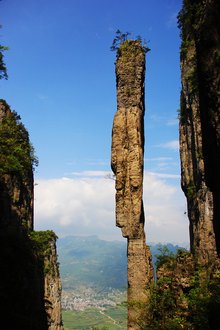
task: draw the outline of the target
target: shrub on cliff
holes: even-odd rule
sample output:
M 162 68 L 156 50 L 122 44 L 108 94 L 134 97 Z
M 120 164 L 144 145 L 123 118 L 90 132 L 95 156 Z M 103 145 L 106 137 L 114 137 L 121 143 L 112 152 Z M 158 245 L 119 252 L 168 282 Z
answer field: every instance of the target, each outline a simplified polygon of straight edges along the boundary
M 8 47 L 6 47 L 0 44 L 0 79 L 4 79 L 2 78 L 6 79 L 8 78 L 6 64 L 5 66 L 4 59 L 4 51 L 8 50 Z M 1 24 L 0 27 L 1 29 Z
M 184 250 L 179 250 L 176 255 L 173 254 L 170 256 L 167 250 L 163 248 L 162 253 L 159 257 L 157 265 L 158 271 L 160 275 L 157 281 L 151 290 L 149 303 L 143 311 L 143 316 L 141 321 L 141 330 L 175 330 L 186 329 L 184 330 L 216 329 L 215 327 L 220 321 L 219 309 L 220 305 L 220 274 L 219 265 L 214 262 L 204 265 L 195 265 L 194 263 L 190 266 L 189 261 L 190 253 Z
M 38 161 L 34 153 L 34 149 L 32 145 L 29 140 L 29 135 L 23 124 L 21 122 L 19 117 L 16 112 L 11 112 L 3 118 L 0 124 L 0 174 L 17 174 L 24 175 L 29 173 L 34 167 L 38 165 Z M 0 100 L 1 103 L 6 101 Z
M 130 32 L 126 32 L 124 33 L 119 30 L 117 30 L 116 33 L 116 35 L 110 48 L 111 51 L 116 51 L 117 53 L 117 57 L 119 54 L 119 50 L 124 47 L 126 49 L 129 44 L 129 48 L 132 45 L 134 45 L 134 41 L 137 41 L 142 48 L 145 53 L 149 52 L 150 50 L 151 49 L 147 46 L 147 42 L 142 40 L 141 36 L 138 36 L 134 39 L 128 39 L 128 35 L 129 37 L 131 34 Z M 134 51 L 138 50 L 136 48 L 136 47 L 133 47 Z M 131 47 L 130 49 L 131 52 Z

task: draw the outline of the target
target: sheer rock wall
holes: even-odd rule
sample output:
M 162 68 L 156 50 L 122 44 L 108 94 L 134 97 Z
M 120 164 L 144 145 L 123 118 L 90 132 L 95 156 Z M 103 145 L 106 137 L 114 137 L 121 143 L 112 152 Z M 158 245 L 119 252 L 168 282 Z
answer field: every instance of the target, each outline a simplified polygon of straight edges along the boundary
M 47 253 L 44 258 L 44 267 L 47 271 L 45 272 L 44 281 L 44 295 L 45 307 L 47 314 L 48 330 L 63 330 L 62 324 L 61 305 L 61 282 L 60 277 L 57 257 L 56 242 L 56 237 L 54 234 L 49 241 L 49 248 Z
M 214 0 L 207 0 L 205 1 L 185 1 L 183 8 L 180 14 L 180 19 L 182 34 L 181 57 L 181 71 L 182 87 L 180 117 L 180 147 L 182 188 L 186 196 L 188 207 L 188 215 L 190 223 L 190 234 L 191 250 L 199 262 L 205 263 L 216 258 L 216 254 L 220 252 L 220 224 L 219 220 L 220 212 L 220 177 L 219 173 L 220 163 L 220 101 L 219 88 L 220 80 L 219 61 L 220 57 L 219 16 L 219 2 Z
M 144 91 L 145 69 L 145 52 L 140 42 L 133 40 L 128 40 L 121 44 L 117 52 L 116 71 L 117 93 L 117 111 L 114 118 L 112 134 L 112 155 L 111 164 L 116 180 L 115 186 L 116 190 L 116 225 L 121 228 L 122 234 L 128 241 L 128 329 L 138 329 L 138 319 L 140 311 L 138 303 L 146 303 L 148 299 L 147 287 L 148 288 L 153 276 L 150 251 L 145 242 L 144 221 L 144 213 L 142 197 L 143 191 L 143 167 L 144 145 Z

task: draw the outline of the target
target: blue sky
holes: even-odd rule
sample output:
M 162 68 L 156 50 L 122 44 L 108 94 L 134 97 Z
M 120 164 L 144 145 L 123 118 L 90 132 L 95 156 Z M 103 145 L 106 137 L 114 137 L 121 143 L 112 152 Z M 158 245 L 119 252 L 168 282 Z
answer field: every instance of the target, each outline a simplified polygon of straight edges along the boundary
M 179 106 L 180 82 L 179 53 L 180 38 L 176 20 L 176 16 L 181 6 L 181 0 L 120 0 L 19 0 L 1 0 L 0 5 L 0 21 L 3 27 L 0 32 L 1 43 L 11 48 L 5 55 L 9 78 L 8 81 L 0 81 L 1 98 L 5 99 L 21 116 L 35 148 L 40 164 L 35 173 L 36 188 L 35 215 L 36 229 L 53 228 L 59 235 L 74 234 L 95 234 L 107 239 L 120 239 L 120 230 L 114 227 L 114 181 L 105 178 L 110 171 L 111 128 L 116 107 L 116 94 L 114 65 L 115 53 L 109 50 L 116 30 L 132 32 L 132 36 L 140 35 L 147 41 L 151 51 L 147 54 L 146 75 L 145 156 L 145 170 L 146 190 L 145 194 L 146 224 L 149 241 L 188 241 L 188 222 L 185 215 L 185 200 L 180 189 L 180 171 L 178 147 L 178 131 L 177 110 Z

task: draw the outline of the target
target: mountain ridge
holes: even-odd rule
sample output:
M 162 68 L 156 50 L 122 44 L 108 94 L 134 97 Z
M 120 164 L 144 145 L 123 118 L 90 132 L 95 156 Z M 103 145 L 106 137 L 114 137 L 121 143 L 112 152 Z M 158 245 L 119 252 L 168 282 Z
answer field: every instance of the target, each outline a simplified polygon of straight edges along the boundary
M 69 235 L 58 239 L 57 245 L 58 251 L 63 290 L 70 290 L 80 286 L 93 287 L 97 287 L 97 289 L 109 288 L 118 289 L 125 289 L 127 286 L 127 250 L 125 241 L 108 241 L 101 239 L 96 235 L 86 236 L 79 236 Z M 151 252 L 153 256 L 153 263 L 155 264 L 157 254 L 160 254 L 161 247 L 166 246 L 170 252 L 175 253 L 180 247 L 180 245 L 169 243 L 165 244 L 157 243 L 150 243 Z

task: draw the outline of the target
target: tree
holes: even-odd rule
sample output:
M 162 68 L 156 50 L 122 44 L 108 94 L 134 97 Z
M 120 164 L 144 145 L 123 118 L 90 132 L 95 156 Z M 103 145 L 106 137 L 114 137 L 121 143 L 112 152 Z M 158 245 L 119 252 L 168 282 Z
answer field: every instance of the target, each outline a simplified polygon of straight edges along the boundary
M 122 33 L 119 29 L 116 31 L 116 35 L 114 39 L 113 40 L 112 46 L 110 48 L 111 51 L 118 51 L 121 45 L 128 41 L 128 36 L 129 36 L 132 34 L 129 32 Z M 146 40 L 142 41 L 142 39 L 140 35 L 138 35 L 134 40 L 138 41 L 143 48 L 145 52 L 146 53 L 150 51 L 150 49 L 147 45 L 147 44 Z
M 119 29 L 116 31 L 116 35 L 114 39 L 113 40 L 112 46 L 110 47 L 111 51 L 117 51 L 122 43 L 123 43 L 129 38 L 127 37 L 131 34 L 130 32 L 122 33 Z
M 29 173 L 34 167 L 38 165 L 38 160 L 34 153 L 34 149 L 29 139 L 29 135 L 23 124 L 21 122 L 19 117 L 16 112 L 11 112 L 6 116 L 2 120 L 0 127 L 0 174 L 16 173 L 21 175 L 25 175 Z M 7 104 L 4 100 L 0 100 L 0 102 L 7 106 Z
M 2 78 L 6 79 L 8 78 L 6 64 L 5 66 L 4 59 L 4 51 L 8 50 L 8 47 L 6 47 L 0 44 L 0 79 L 4 79 Z M 1 24 L 0 27 L 1 29 Z

